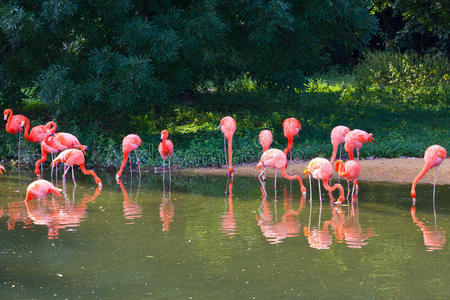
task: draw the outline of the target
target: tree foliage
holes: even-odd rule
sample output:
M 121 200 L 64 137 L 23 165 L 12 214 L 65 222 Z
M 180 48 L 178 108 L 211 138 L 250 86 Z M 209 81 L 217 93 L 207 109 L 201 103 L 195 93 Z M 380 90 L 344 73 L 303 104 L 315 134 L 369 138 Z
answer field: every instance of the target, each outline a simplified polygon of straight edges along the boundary
M 208 79 L 220 84 L 246 73 L 259 81 L 270 85 L 295 87 L 303 83 L 304 75 L 322 70 L 330 64 L 348 62 L 356 51 L 363 50 L 377 28 L 376 19 L 369 13 L 369 2 L 357 0 L 324 1 L 320 0 L 238 0 L 234 1 L 216 0 L 183 1 L 167 0 L 132 0 L 110 1 L 74 0 L 11 0 L 0 3 L 0 95 L 3 105 L 16 107 L 25 97 L 23 90 L 33 87 L 37 97 L 49 106 L 54 114 L 75 116 L 88 123 L 96 122 L 101 127 L 119 124 L 131 116 L 144 114 L 151 109 L 158 108 L 179 93 L 193 90 Z

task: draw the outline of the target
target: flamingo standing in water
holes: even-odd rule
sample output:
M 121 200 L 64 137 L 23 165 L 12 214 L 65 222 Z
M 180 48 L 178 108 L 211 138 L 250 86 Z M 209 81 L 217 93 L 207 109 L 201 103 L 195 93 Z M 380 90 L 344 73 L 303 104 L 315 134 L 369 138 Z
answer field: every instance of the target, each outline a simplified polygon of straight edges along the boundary
M 333 149 L 332 156 L 330 160 L 331 165 L 333 166 L 337 153 L 337 150 L 339 146 L 340 154 L 339 159 L 341 159 L 341 151 L 342 147 L 341 144 L 345 143 L 345 137 L 350 130 L 348 127 L 340 125 L 333 128 L 330 135 L 332 146 L 333 144 Z
M 85 165 L 85 158 L 83 152 L 77 149 L 69 149 L 62 152 L 52 161 L 51 166 L 53 168 L 55 164 L 60 162 L 65 164 L 64 168 L 63 181 L 64 183 L 67 172 L 71 166 L 72 168 L 72 177 L 74 184 L 76 184 L 73 166 L 75 165 L 79 165 L 81 170 L 83 174 L 87 175 L 91 175 L 94 177 L 95 181 L 100 189 L 102 188 L 102 181 L 98 177 L 94 171 L 90 170 L 86 170 Z
M 362 168 L 360 164 L 356 161 L 354 160 L 350 160 L 344 163 L 342 160 L 338 160 L 335 164 L 335 171 L 348 182 L 348 195 L 350 191 L 349 188 L 349 183 L 351 180 L 353 184 L 352 191 L 352 195 L 356 187 L 356 193 L 357 195 L 359 189 L 358 186 L 358 179 Z
M 288 145 L 284 150 L 284 154 L 287 156 L 288 151 L 290 154 L 290 162 L 292 162 L 292 149 L 294 136 L 297 135 L 298 137 L 298 134 L 301 129 L 301 123 L 295 118 L 289 118 L 284 120 L 282 125 L 285 137 L 288 139 Z
M 262 147 L 263 147 L 263 152 L 267 151 L 272 143 L 273 139 L 273 138 L 272 134 L 270 130 L 262 130 L 259 134 L 259 142 Z
M 20 162 L 20 154 L 21 134 L 24 130 L 23 125 L 22 127 L 23 122 L 30 121 L 25 116 L 21 115 L 13 115 L 13 111 L 10 109 L 5 109 L 4 112 L 4 119 L 7 123 L 6 124 L 6 131 L 11 134 L 16 135 L 14 134 L 19 134 L 18 153 L 18 159 Z
M 278 149 L 269 149 L 263 153 L 255 169 L 262 168 L 262 170 L 258 177 L 260 182 L 263 187 L 265 194 L 267 194 L 263 183 L 261 179 L 266 169 L 270 167 L 275 168 L 275 178 L 274 187 L 276 191 L 277 169 L 281 169 L 283 177 L 289 180 L 293 180 L 297 179 L 300 185 L 302 194 L 304 195 L 306 194 L 306 190 L 301 179 L 298 175 L 292 176 L 287 174 L 286 171 L 287 160 L 286 156 L 284 152 Z
M 174 148 L 172 141 L 168 140 L 168 138 L 169 134 L 167 130 L 163 130 L 162 132 L 161 130 L 161 141 L 158 147 L 158 150 L 163 160 L 163 170 L 165 170 L 165 163 L 166 159 L 169 159 L 169 170 L 170 168 L 170 158 L 173 154 Z
M 33 199 L 40 199 L 52 193 L 56 195 L 57 197 L 61 198 L 61 194 L 59 193 L 63 190 L 57 188 L 51 183 L 45 180 L 40 179 L 33 182 L 27 187 L 27 192 L 25 201 L 28 202 Z
M 320 201 L 322 200 L 321 195 L 321 191 L 320 180 L 322 180 L 325 189 L 330 192 L 330 193 L 336 189 L 340 189 L 340 195 L 338 201 L 335 202 L 335 204 L 341 204 L 345 200 L 344 195 L 344 190 L 341 184 L 334 184 L 331 188 L 328 183 L 331 177 L 332 173 L 332 165 L 327 159 L 318 157 L 310 161 L 310 162 L 304 171 L 305 177 L 310 174 L 312 174 L 313 178 L 317 179 L 319 184 L 319 193 Z
M 437 178 L 437 168 L 447 156 L 446 149 L 441 146 L 437 145 L 432 145 L 426 149 L 424 157 L 425 164 L 423 168 L 419 174 L 415 178 L 412 184 L 411 191 L 411 197 L 415 202 L 416 197 L 416 193 L 415 188 L 419 180 L 427 173 L 430 168 L 435 168 L 435 176 L 433 184 L 434 189 L 435 189 Z
M 73 135 L 69 133 L 59 132 L 55 133 L 57 126 L 55 122 L 50 122 L 46 124 L 47 134 L 43 141 L 41 143 L 41 158 L 36 162 L 35 173 L 36 175 L 40 175 L 39 167 L 41 163 L 47 160 L 47 153 L 55 154 L 61 151 L 72 149 L 78 149 L 84 152 L 87 148 L 87 146 L 81 144 L 77 138 Z
M 359 161 L 359 149 L 361 149 L 362 145 L 368 142 L 372 143 L 374 139 L 372 133 L 368 133 L 365 131 L 357 129 L 355 129 L 351 131 L 345 136 L 345 143 L 344 147 L 349 156 L 349 160 L 354 160 L 353 153 L 353 149 L 356 149 L 357 153 L 357 158 Z
M 227 160 L 226 161 L 227 166 L 228 164 L 229 174 L 233 175 L 232 160 L 232 141 L 234 133 L 236 130 L 236 122 L 232 117 L 228 116 L 225 117 L 220 120 L 220 125 L 217 127 L 221 129 L 221 130 L 224 135 L 224 144 L 225 160 L 226 158 L 226 139 L 228 142 L 228 156 L 229 166 Z
M 136 162 L 138 166 L 139 173 L 139 177 L 141 175 L 140 168 L 140 161 L 137 154 L 137 148 L 142 144 L 142 140 L 138 135 L 134 134 L 130 134 L 126 136 L 125 136 L 122 143 L 123 159 L 122 163 L 119 170 L 116 175 L 116 181 L 118 181 L 120 177 L 127 162 L 128 157 L 130 152 L 134 150 L 136 157 Z M 129 158 L 130 162 L 130 173 L 132 173 L 132 166 L 131 157 Z

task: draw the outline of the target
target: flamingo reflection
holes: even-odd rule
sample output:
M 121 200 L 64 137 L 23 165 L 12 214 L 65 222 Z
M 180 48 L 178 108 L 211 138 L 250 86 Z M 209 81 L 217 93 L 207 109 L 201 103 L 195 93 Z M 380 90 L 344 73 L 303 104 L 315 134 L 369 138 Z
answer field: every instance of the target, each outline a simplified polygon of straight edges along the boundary
M 32 221 L 28 218 L 26 206 L 24 201 L 22 199 L 21 201 L 17 201 L 9 203 L 8 202 L 7 210 L 8 211 L 3 213 L 8 216 L 7 224 L 8 228 L 8 230 L 15 230 L 16 224 L 18 222 L 23 223 L 25 228 L 29 227 L 32 223 Z
M 166 198 L 165 176 L 165 168 L 163 171 L 163 196 L 159 211 L 160 219 L 162 223 L 162 231 L 164 232 L 168 232 L 170 228 L 170 223 L 173 222 L 174 212 L 174 206 L 171 199 L 171 171 L 169 167 L 169 180 L 168 197 Z
M 227 180 L 228 192 L 226 190 L 226 196 L 228 193 L 227 201 L 228 199 L 228 206 L 226 201 L 225 203 L 225 212 L 221 217 L 221 221 L 222 233 L 226 235 L 232 236 L 237 234 L 237 228 L 233 210 L 233 191 L 232 193 L 233 185 L 233 179 L 231 176 L 227 176 Z
M 261 205 L 258 213 L 256 217 L 257 221 L 262 233 L 271 244 L 277 244 L 283 242 L 283 240 L 289 237 L 298 237 L 300 234 L 300 224 L 299 215 L 305 202 L 305 198 L 302 196 L 298 209 L 293 209 L 292 202 L 292 197 L 288 197 L 287 188 L 284 188 L 283 206 L 285 213 L 281 216 L 280 221 L 278 221 L 277 210 L 277 202 L 276 198 L 277 194 L 275 192 L 274 209 L 274 215 L 272 215 L 263 187 L 261 187 L 262 199 Z
M 140 218 L 142 215 L 142 207 L 137 201 L 140 189 L 140 176 L 139 178 L 138 185 L 138 189 L 136 193 L 136 197 L 134 201 L 131 201 L 130 199 L 132 191 L 132 182 L 131 180 L 130 183 L 130 197 L 121 180 L 122 179 L 117 179 L 117 183 L 118 183 L 121 189 L 123 196 L 123 210 L 124 218 L 130 221 L 126 224 L 134 224 L 134 220 Z M 132 180 L 132 177 L 130 177 L 131 179 Z
M 352 202 L 349 208 L 348 216 L 346 218 L 344 213 L 342 209 L 339 215 L 343 216 L 339 219 L 342 220 L 339 224 L 340 226 L 342 223 L 342 226 L 335 227 L 336 237 L 340 242 L 345 241 L 346 245 L 350 248 L 361 248 L 368 244 L 368 239 L 373 236 L 373 232 L 371 228 L 362 228 L 359 221 L 359 212 L 358 199 L 356 194 L 352 194 Z
M 59 231 L 62 229 L 74 230 L 74 227 L 78 227 L 83 220 L 87 217 L 87 204 L 94 201 L 101 194 L 101 189 L 98 187 L 93 195 L 86 195 L 81 199 L 79 203 L 75 203 L 75 194 L 76 186 L 74 186 L 72 194 L 72 199 L 69 198 L 66 192 L 66 187 L 64 184 L 63 191 L 64 200 L 52 198 L 54 199 L 45 198 L 40 201 L 33 201 L 25 203 L 28 216 L 34 224 L 48 226 L 48 239 L 59 239 Z
M 413 204 L 410 210 L 412 219 L 418 228 L 419 227 L 423 234 L 424 240 L 424 244 L 427 251 L 431 252 L 437 250 L 441 250 L 445 247 L 446 243 L 446 235 L 444 230 L 438 230 L 437 225 L 437 219 L 435 207 L 433 204 L 434 218 L 434 222 L 435 220 L 434 226 L 425 225 L 424 223 L 417 218 L 415 214 L 416 210 L 416 206 Z
M 332 220 L 325 221 L 322 228 L 321 227 L 322 203 L 322 201 L 318 202 L 320 203 L 318 223 L 318 227 L 311 228 L 312 207 L 312 203 L 310 200 L 310 209 L 308 225 L 304 227 L 304 234 L 307 239 L 309 244 L 311 248 L 314 248 L 320 250 L 328 250 L 332 244 L 332 236 L 329 230 L 330 225 L 335 221 L 336 215 L 333 215 Z

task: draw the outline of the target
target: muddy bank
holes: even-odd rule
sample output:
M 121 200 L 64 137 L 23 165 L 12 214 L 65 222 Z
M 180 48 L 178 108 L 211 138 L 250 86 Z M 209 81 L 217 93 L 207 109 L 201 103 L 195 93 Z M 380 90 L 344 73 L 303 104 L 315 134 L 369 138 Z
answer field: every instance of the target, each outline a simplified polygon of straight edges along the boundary
M 424 164 L 423 158 L 395 158 L 393 159 L 385 159 L 361 160 L 362 170 L 360 177 L 360 181 L 384 182 L 407 183 L 411 183 L 415 177 L 421 170 Z M 225 168 L 195 168 L 191 169 L 183 169 L 176 171 L 182 173 L 196 175 L 226 175 L 227 171 Z M 443 185 L 450 184 L 450 159 L 445 159 L 438 169 L 438 179 L 437 184 Z M 257 163 L 234 166 L 236 176 L 256 176 L 255 167 Z M 301 162 L 295 162 L 292 167 L 293 173 L 303 175 L 303 171 L 309 161 L 303 161 Z M 422 179 L 419 183 L 432 183 L 434 176 L 434 170 L 430 170 Z M 271 169 L 267 175 L 272 178 L 275 172 Z

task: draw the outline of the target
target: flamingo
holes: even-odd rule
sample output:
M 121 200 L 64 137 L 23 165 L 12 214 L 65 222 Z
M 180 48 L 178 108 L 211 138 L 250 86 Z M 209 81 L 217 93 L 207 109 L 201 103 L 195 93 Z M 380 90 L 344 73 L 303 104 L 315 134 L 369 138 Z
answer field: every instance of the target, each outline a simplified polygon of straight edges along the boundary
M 260 144 L 263 148 L 263 152 L 267 151 L 272 143 L 273 138 L 272 134 L 270 130 L 262 130 L 259 134 L 259 142 Z
M 168 136 L 169 134 L 167 130 L 163 130 L 162 132 L 161 130 L 161 141 L 158 147 L 158 150 L 163 160 L 163 168 L 165 171 L 165 163 L 166 159 L 169 159 L 169 170 L 170 168 L 170 158 L 173 154 L 174 148 L 172 141 L 168 140 Z
M 228 116 L 225 117 L 220 120 L 220 125 L 217 127 L 221 129 L 221 130 L 224 135 L 224 148 L 226 164 L 228 165 L 229 173 L 229 174 L 233 175 L 232 160 L 232 143 L 233 135 L 236 130 L 236 122 L 232 117 Z M 226 139 L 228 142 L 228 154 L 229 166 L 226 157 Z
M 85 165 L 85 158 L 83 152 L 77 149 L 69 149 L 62 152 L 52 161 L 51 165 L 52 169 L 56 163 L 60 162 L 65 164 L 63 178 L 63 182 L 70 167 L 72 167 L 72 177 L 74 184 L 76 184 L 73 166 L 75 165 L 79 165 L 81 170 L 83 174 L 87 175 L 91 175 L 94 177 L 95 181 L 100 189 L 102 188 L 102 183 L 101 179 L 97 176 L 95 172 L 91 170 L 86 170 Z
M 33 127 L 30 131 L 30 123 L 29 119 L 28 119 L 21 121 L 21 125 L 23 129 L 24 127 L 24 136 L 26 140 L 32 143 L 40 143 L 43 141 L 47 134 L 47 130 L 46 125 L 40 125 Z
M 298 134 L 301 129 L 301 123 L 295 118 L 289 118 L 284 120 L 282 124 L 285 137 L 288 139 L 288 146 L 284 149 L 284 153 L 287 157 L 287 153 L 290 152 L 290 160 L 292 163 L 292 153 L 291 148 L 292 150 L 294 136 L 297 135 L 298 137 Z
M 61 198 L 61 194 L 59 193 L 63 190 L 57 188 L 51 183 L 45 180 L 41 179 L 33 182 L 27 187 L 27 192 L 25 202 L 28 202 L 33 199 L 40 199 L 52 193 L 56 195 L 57 197 Z
M 433 184 L 434 189 L 436 184 L 437 178 L 437 168 L 447 156 L 446 149 L 441 146 L 437 145 L 432 145 L 426 149 L 424 157 L 425 164 L 423 168 L 419 174 L 415 178 L 412 184 L 411 191 L 411 196 L 414 202 L 416 198 L 416 193 L 415 188 L 419 180 L 427 173 L 430 168 L 435 168 L 435 176 Z
M 330 135 L 332 146 L 333 144 L 333 151 L 332 156 L 330 160 L 331 165 L 333 166 L 337 153 L 338 146 L 340 150 L 340 154 L 339 159 L 341 159 L 341 146 L 345 141 L 345 137 L 350 130 L 348 127 L 340 125 L 333 128 Z
M 263 147 L 263 152 L 267 151 L 272 143 L 273 138 L 272 134 L 270 130 L 262 130 L 259 134 L 259 142 L 262 147 Z M 266 180 L 265 175 L 264 173 L 262 179 L 265 180 Z
M 348 193 L 350 192 L 349 189 L 349 183 L 351 180 L 353 184 L 352 193 L 353 195 L 353 190 L 354 190 L 356 186 L 356 193 L 358 193 L 358 179 L 362 168 L 360 164 L 356 161 L 352 160 L 350 160 L 344 163 L 342 160 L 338 160 L 335 164 L 335 171 L 338 172 L 339 176 L 340 176 L 347 180 L 348 186 Z
M 21 138 L 21 134 L 24 130 L 23 126 L 22 128 L 22 123 L 27 121 L 29 122 L 28 118 L 22 115 L 13 115 L 13 111 L 10 109 L 5 109 L 4 112 L 4 120 L 7 121 L 6 126 L 6 131 L 11 134 L 16 135 L 14 134 L 19 134 L 18 153 L 18 159 L 20 162 L 20 150 Z
M 35 173 L 36 175 L 40 175 L 39 167 L 42 162 L 46 161 L 48 153 L 55 154 L 61 151 L 72 149 L 78 149 L 84 152 L 87 148 L 87 146 L 81 144 L 77 138 L 73 135 L 69 133 L 61 132 L 55 133 L 57 126 L 55 122 L 50 122 L 46 124 L 47 134 L 43 141 L 41 143 L 41 158 L 36 162 Z
M 139 176 L 141 175 L 140 170 L 140 161 L 139 159 L 136 151 L 138 147 L 142 144 L 142 140 L 138 135 L 134 134 L 130 134 L 126 136 L 125 136 L 122 142 L 122 144 L 123 160 L 119 170 L 116 175 L 116 181 L 118 181 L 120 177 L 127 162 L 128 157 L 130 152 L 134 150 L 136 157 L 136 162 L 138 166 L 139 172 Z M 129 158 L 130 162 L 130 173 L 132 172 L 132 168 L 131 157 Z
M 0 166 L 0 174 L 3 174 L 3 172 L 6 172 L 5 168 L 1 165 Z
M 342 185 L 338 184 L 334 184 L 331 188 L 328 183 L 328 182 L 331 177 L 332 173 L 332 168 L 331 164 L 327 159 L 318 157 L 310 161 L 310 162 L 304 171 L 306 177 L 307 175 L 312 174 L 313 178 L 317 179 L 319 184 L 319 195 L 321 201 L 321 195 L 320 180 L 322 180 L 325 189 L 330 192 L 330 193 L 336 189 L 340 189 L 340 195 L 338 201 L 335 202 L 335 204 L 341 204 L 344 200 L 344 195 L 343 197 L 344 191 Z
M 287 174 L 286 171 L 287 159 L 285 154 L 282 150 L 272 148 L 264 152 L 261 157 L 255 169 L 262 168 L 262 170 L 258 177 L 259 180 L 264 189 L 265 194 L 267 194 L 263 183 L 261 179 L 266 169 L 270 167 L 275 168 L 275 178 L 274 187 L 276 191 L 277 169 L 281 169 L 283 177 L 289 180 L 293 180 L 297 179 L 300 185 L 302 194 L 306 196 L 306 190 L 301 179 L 298 175 L 292 176 Z
M 345 136 L 345 143 L 344 147 L 349 156 L 349 159 L 352 160 L 354 159 L 353 154 L 353 149 L 356 149 L 357 153 L 357 158 L 359 161 L 359 149 L 361 149 L 362 145 L 368 142 L 372 143 L 374 139 L 372 133 L 368 133 L 365 131 L 357 129 L 355 129 L 351 131 Z

